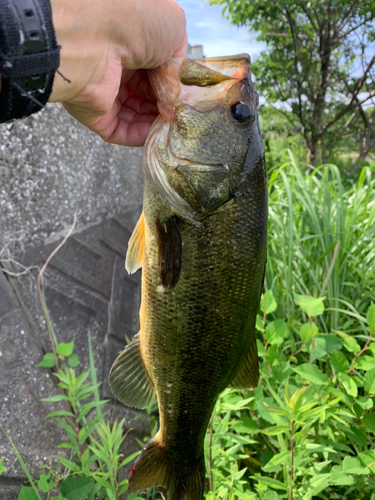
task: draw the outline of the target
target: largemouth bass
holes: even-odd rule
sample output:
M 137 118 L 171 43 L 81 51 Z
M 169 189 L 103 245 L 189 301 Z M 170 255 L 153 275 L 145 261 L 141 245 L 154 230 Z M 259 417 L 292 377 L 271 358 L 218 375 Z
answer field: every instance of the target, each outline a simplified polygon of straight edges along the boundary
M 110 385 L 115 396 L 126 405 L 144 409 L 157 397 L 160 415 L 160 430 L 144 447 L 129 476 L 129 491 L 136 491 L 155 486 L 167 488 L 169 500 L 202 500 L 204 490 L 204 436 L 218 395 L 228 386 L 243 389 L 255 388 L 259 378 L 255 326 L 266 262 L 267 186 L 263 149 L 258 124 L 258 98 L 251 81 L 249 56 L 245 54 L 226 58 L 211 58 L 195 61 L 185 59 L 180 66 L 174 60 L 151 72 L 150 77 L 158 97 L 161 115 L 153 124 L 145 146 L 143 164 L 145 182 L 143 212 L 129 243 L 125 268 L 131 273 L 142 267 L 142 299 L 140 311 L 140 331 L 115 362 L 110 373 Z

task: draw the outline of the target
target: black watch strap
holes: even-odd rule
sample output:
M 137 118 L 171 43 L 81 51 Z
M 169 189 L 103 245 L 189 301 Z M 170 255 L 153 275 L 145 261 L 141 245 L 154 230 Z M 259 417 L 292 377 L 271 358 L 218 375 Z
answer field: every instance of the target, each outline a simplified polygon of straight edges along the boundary
M 1 82 L 0 105 L 0 123 L 18 118 L 22 118 L 38 111 L 46 104 L 51 93 L 55 74 L 60 62 L 60 48 L 57 44 L 52 21 L 52 14 L 49 0 L 0 0 L 0 66 Z

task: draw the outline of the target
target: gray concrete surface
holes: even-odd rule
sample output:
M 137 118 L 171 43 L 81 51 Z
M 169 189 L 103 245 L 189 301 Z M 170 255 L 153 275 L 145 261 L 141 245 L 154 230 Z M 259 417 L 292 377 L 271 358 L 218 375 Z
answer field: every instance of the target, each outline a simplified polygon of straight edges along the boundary
M 37 367 L 45 352 L 52 351 L 36 287 L 38 271 L 69 230 L 75 212 L 80 211 L 75 231 L 58 253 L 51 260 L 43 279 L 46 298 L 54 329 L 59 342 L 75 341 L 75 351 L 82 361 L 79 371 L 88 368 L 87 330 L 91 331 L 97 374 L 102 383 L 101 392 L 102 398 L 112 398 L 106 381 L 110 367 L 119 350 L 123 348 L 126 336 L 130 337 L 137 332 L 140 295 L 140 275 L 128 276 L 124 268 L 124 259 L 128 240 L 141 210 L 143 181 L 141 166 L 141 150 L 109 145 L 75 121 L 58 105 L 51 105 L 49 109 L 19 122 L 0 126 L 0 374 L 0 421 L 13 440 L 32 474 L 38 476 L 40 463 L 49 463 L 52 456 L 62 451 L 56 448 L 65 438 L 61 429 L 45 416 L 55 407 L 40 400 L 59 393 L 51 370 Z M 0 433 L 0 455 L 8 472 L 0 475 L 0 500 L 16 500 L 25 477 L 6 438 Z M 148 429 L 144 419 L 134 419 L 138 413 L 119 404 L 108 403 L 113 417 L 126 418 L 126 427 L 134 429 L 125 442 L 123 453 L 130 454 L 137 448 L 135 438 L 141 438 Z M 26 270 L 21 276 L 10 275 L 22 272 Z
M 24 120 L 0 126 L 0 194 L 1 232 L 5 241 L 16 239 L 18 244 L 35 246 L 44 243 L 47 238 L 63 230 L 71 223 L 74 211 L 81 211 L 78 227 L 86 226 L 120 213 L 127 208 L 141 205 L 143 176 L 141 169 L 141 148 L 126 148 L 105 143 L 95 134 L 87 130 L 66 113 L 59 105 L 50 105 L 49 112 L 43 111 Z

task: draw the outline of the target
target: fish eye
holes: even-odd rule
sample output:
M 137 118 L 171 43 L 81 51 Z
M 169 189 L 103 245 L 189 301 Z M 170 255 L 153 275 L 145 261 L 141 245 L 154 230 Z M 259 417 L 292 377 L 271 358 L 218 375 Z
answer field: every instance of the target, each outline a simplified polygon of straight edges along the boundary
M 254 122 L 255 117 L 249 104 L 241 101 L 239 101 L 231 106 L 231 114 L 234 120 L 242 124 L 248 123 L 252 118 Z

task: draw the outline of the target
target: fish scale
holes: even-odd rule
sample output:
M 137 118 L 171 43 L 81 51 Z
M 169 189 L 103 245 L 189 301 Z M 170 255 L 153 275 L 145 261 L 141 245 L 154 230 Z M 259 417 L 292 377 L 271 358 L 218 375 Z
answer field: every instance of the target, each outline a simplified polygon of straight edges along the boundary
M 180 229 L 182 239 L 185 243 L 183 249 L 181 274 L 178 284 L 173 288 L 154 293 L 159 282 L 157 245 L 146 245 L 146 260 L 143 267 L 142 298 L 146 305 L 146 317 L 145 328 L 141 332 L 141 343 L 145 345 L 145 366 L 153 365 L 152 377 L 159 403 L 161 442 L 175 458 L 182 455 L 184 460 L 196 459 L 202 451 L 204 435 L 215 402 L 219 393 L 230 383 L 254 336 L 253 326 L 258 308 L 263 271 L 263 266 L 257 266 L 265 260 L 264 231 L 262 239 L 258 237 L 258 220 L 266 221 L 266 203 L 256 203 L 257 210 L 249 213 L 250 200 L 243 198 L 228 208 L 224 207 L 206 220 L 198 227 L 185 226 Z M 146 239 L 157 240 L 156 233 L 152 234 L 153 221 L 163 210 L 164 202 L 148 185 L 145 190 Z M 193 430 L 201 438 L 197 441 L 181 439 L 181 435 L 190 435 Z M 199 304 L 191 307 L 188 297 L 199 299 Z M 184 404 L 180 404 L 179 394 L 187 394 Z M 173 389 L 167 394 L 163 388 L 172 383 Z M 200 271 L 209 264 L 214 266 L 211 271 Z M 231 236 L 231 248 L 227 249 L 228 232 Z M 235 250 L 236 245 L 246 251 L 245 255 Z M 208 242 L 204 251 L 201 244 L 202 240 Z M 185 408 L 189 408 L 189 417 L 184 412 Z M 160 345 L 160 334 L 165 341 Z M 265 183 L 264 173 L 260 174 Z M 190 354 L 185 359 L 183 353 Z M 167 410 L 172 406 L 172 414 Z M 207 399 L 212 403 L 207 406 Z
M 180 93 L 174 89 L 169 93 L 177 101 L 164 102 L 168 95 L 164 85 L 172 85 L 173 79 L 164 80 L 165 74 L 173 70 L 167 65 L 151 72 L 156 94 L 160 96 L 159 108 L 168 107 L 168 119 L 162 115 L 154 124 L 145 147 L 144 168 L 146 177 L 142 215 L 129 242 L 126 266 L 131 273 L 142 266 L 142 297 L 140 315 L 140 332 L 114 363 L 110 377 L 110 385 L 115 395 L 126 405 L 143 408 L 150 404 L 156 394 L 160 416 L 160 427 L 156 436 L 145 445 L 129 476 L 129 491 L 136 491 L 153 486 L 162 486 L 167 489 L 169 500 L 202 500 L 204 487 L 204 443 L 205 433 L 218 395 L 229 385 L 238 388 L 254 388 L 259 378 L 255 326 L 266 262 L 267 188 L 263 151 L 258 124 L 256 95 L 249 78 L 249 57 L 242 55 L 233 59 L 207 59 L 196 62 L 182 62 L 174 84 L 180 86 Z M 200 80 L 204 91 L 204 100 L 196 88 Z M 226 64 L 231 67 L 224 74 L 223 69 Z

